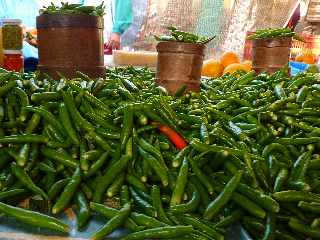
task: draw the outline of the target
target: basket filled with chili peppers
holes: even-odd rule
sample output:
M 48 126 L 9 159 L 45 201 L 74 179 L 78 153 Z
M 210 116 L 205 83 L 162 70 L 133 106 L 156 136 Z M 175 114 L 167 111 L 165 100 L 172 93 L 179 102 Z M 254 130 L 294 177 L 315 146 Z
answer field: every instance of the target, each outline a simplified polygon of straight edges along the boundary
M 37 43 L 39 50 L 39 63 L 38 68 L 42 73 L 47 74 L 54 78 L 59 79 L 59 73 L 69 78 L 74 78 L 76 71 L 80 71 L 94 78 L 103 77 L 104 73 L 103 34 L 103 18 L 105 7 L 103 2 L 98 6 L 86 6 L 82 4 L 77 4 L 61 3 L 61 5 L 55 5 L 54 3 L 40 10 L 40 13 L 36 20 L 37 30 Z
M 213 40 L 215 38 L 209 38 L 201 37 L 191 33 L 182 31 L 174 27 L 168 27 L 169 35 L 159 36 L 161 37 L 155 36 L 155 39 L 159 42 L 157 46 L 158 55 L 157 72 L 156 80 L 158 84 L 166 88 L 172 94 L 176 93 L 181 85 L 185 85 L 187 90 L 198 91 L 200 90 L 200 84 L 201 72 L 204 56 L 204 51 L 207 43 Z
M 124 240 L 143 239 L 225 239 L 230 225 L 240 224 L 248 231 L 253 239 L 316 239 L 320 237 L 320 178 L 320 120 L 320 87 L 318 75 L 308 72 L 289 78 L 286 68 L 271 75 L 247 73 L 228 74 L 216 79 L 202 79 L 200 93 L 179 91 L 174 95 L 169 95 L 165 89 L 154 84 L 155 74 L 146 68 L 107 69 L 106 78 L 94 80 L 79 72 L 72 81 L 62 78 L 58 81 L 48 78 L 39 78 L 38 74 L 21 74 L 0 70 L 0 213 L 24 224 L 68 235 L 71 231 L 67 223 L 59 219 L 60 213 L 74 206 L 79 231 L 84 231 L 92 216 L 98 213 L 104 220 L 104 225 L 91 235 L 91 239 L 102 239 L 121 227 L 127 230 L 120 239 Z M 29 198 L 42 199 L 48 209 L 39 212 L 21 207 L 20 202 Z M 113 206 L 105 204 L 106 200 L 113 202 Z
M 257 30 L 254 34 L 249 37 L 253 42 L 253 67 L 257 72 L 261 72 L 266 71 L 270 73 L 273 73 L 283 67 L 283 65 L 288 64 L 290 55 L 290 50 L 293 38 L 300 41 L 303 41 L 292 29 L 288 28 L 281 28 L 277 29 L 263 29 Z

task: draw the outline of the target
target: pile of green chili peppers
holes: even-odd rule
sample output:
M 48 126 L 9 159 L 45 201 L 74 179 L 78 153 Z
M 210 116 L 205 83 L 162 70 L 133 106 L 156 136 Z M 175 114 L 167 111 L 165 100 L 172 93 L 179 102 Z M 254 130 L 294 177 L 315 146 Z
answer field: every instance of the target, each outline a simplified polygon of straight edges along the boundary
M 295 33 L 292 29 L 288 28 L 279 28 L 275 29 L 270 28 L 266 29 L 262 29 L 256 30 L 256 32 L 248 38 L 252 40 L 263 39 L 284 38 L 293 38 L 299 41 L 305 41 L 300 37 L 299 37 L 297 33 Z
M 77 216 L 77 226 L 80 231 L 85 229 L 93 214 L 99 214 L 106 219 L 105 225 L 92 235 L 91 239 L 103 239 L 118 228 L 129 229 L 121 240 L 146 239 L 224 239 L 231 225 L 240 224 L 248 231 L 253 239 L 300 239 L 320 237 L 320 85 L 318 75 L 305 73 L 289 78 L 286 67 L 272 75 L 262 74 L 256 76 L 254 72 L 226 75 L 217 79 L 202 79 L 200 93 L 187 92 L 184 86 L 173 96 L 168 95 L 164 88 L 155 85 L 155 74 L 146 68 L 128 68 L 107 69 L 105 79 L 91 79 L 80 72 L 76 79 L 69 80 L 62 78 L 58 81 L 36 74 L 21 74 L 0 70 L 0 213 L 29 225 L 67 234 L 70 230 L 67 224 L 58 219 L 59 214 L 73 205 Z M 174 134 L 188 143 L 183 149 L 178 149 L 173 139 L 162 134 L 159 130 L 160 125 L 169 127 Z M 34 208 L 24 209 L 18 207 L 20 202 L 29 198 Z
M 168 27 L 167 29 L 170 33 L 170 35 L 156 36 L 155 37 L 156 40 L 159 41 L 171 41 L 187 43 L 203 43 L 209 41 L 209 38 L 204 37 L 193 34 L 192 33 L 179 30 L 175 27 Z
M 105 9 L 104 2 L 103 2 L 98 6 L 86 6 L 82 4 L 73 4 L 61 2 L 61 6 L 56 5 L 52 3 L 48 6 L 44 7 L 40 10 L 40 14 L 45 14 L 56 15 L 60 14 L 61 15 L 83 15 L 98 16 L 103 17 L 105 13 Z

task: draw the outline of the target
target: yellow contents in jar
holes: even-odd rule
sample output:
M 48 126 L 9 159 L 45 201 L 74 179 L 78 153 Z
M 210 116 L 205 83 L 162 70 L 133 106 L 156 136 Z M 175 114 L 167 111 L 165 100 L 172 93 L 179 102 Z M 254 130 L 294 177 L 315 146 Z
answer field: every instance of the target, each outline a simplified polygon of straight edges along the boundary
M 20 27 L 21 22 L 22 21 L 18 20 L 7 19 L 3 21 L 2 33 L 3 43 L 3 48 L 6 50 L 20 50 L 22 49 L 23 39 L 23 30 L 21 26 Z
M 3 51 L 2 36 L 2 27 L 0 27 L 0 67 L 3 67 L 3 60 L 4 58 Z

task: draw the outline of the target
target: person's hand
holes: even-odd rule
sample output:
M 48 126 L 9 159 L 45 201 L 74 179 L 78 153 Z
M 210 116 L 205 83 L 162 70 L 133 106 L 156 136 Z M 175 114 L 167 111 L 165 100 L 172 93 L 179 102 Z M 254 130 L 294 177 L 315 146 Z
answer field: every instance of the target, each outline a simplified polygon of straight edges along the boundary
M 107 47 L 113 49 L 120 49 L 120 34 L 116 33 L 112 33 L 109 40 L 107 44 Z

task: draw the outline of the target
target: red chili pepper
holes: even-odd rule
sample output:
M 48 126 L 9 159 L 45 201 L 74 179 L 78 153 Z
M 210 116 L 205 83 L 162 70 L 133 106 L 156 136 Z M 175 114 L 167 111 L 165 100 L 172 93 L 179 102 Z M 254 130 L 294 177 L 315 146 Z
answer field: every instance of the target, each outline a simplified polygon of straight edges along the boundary
M 160 132 L 161 132 L 168 137 L 169 140 L 175 145 L 177 149 L 181 150 L 185 148 L 188 144 L 184 139 L 183 137 L 179 135 L 179 134 L 169 127 L 164 125 L 160 125 L 158 128 Z

